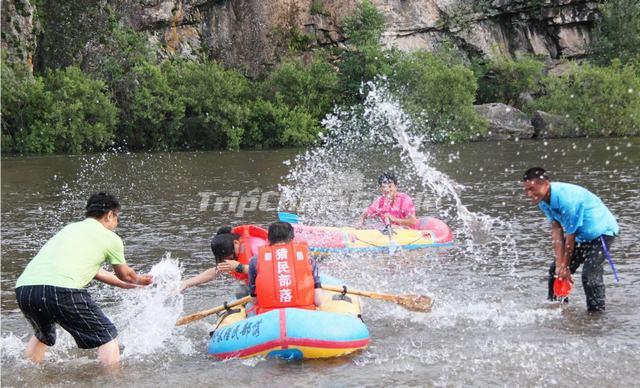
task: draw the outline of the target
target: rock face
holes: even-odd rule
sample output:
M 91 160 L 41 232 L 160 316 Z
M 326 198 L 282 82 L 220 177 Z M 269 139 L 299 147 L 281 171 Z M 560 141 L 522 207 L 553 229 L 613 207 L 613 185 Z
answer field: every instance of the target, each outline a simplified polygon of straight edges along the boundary
M 477 112 L 488 120 L 490 125 L 489 132 L 485 137 L 486 140 L 501 140 L 524 139 L 531 139 L 534 135 L 534 128 L 531 123 L 530 118 L 523 112 L 513 107 L 500 103 L 492 103 L 475 106 Z
M 535 131 L 534 136 L 536 138 L 550 138 L 573 137 L 585 136 L 580 129 L 571 124 L 569 120 L 562 116 L 550 114 L 542 111 L 534 111 L 531 121 Z
M 81 2 L 66 2 L 42 1 L 42 10 L 35 10 L 33 0 L 2 1 L 2 44 L 12 59 L 27 62 L 34 57 L 41 68 L 80 64 L 100 47 L 99 33 L 104 32 L 115 22 L 122 27 L 130 27 L 146 34 L 151 42 L 158 43 L 158 56 L 178 55 L 195 60 L 204 56 L 222 61 L 229 66 L 246 68 L 248 75 L 256 75 L 275 63 L 289 43 L 300 39 L 308 47 L 339 45 L 345 40 L 341 27 L 344 17 L 350 14 L 355 6 L 352 0 L 128 0 L 115 2 L 104 0 L 88 0 Z M 384 13 L 387 25 L 384 42 L 404 50 L 432 49 L 446 41 L 473 55 L 492 55 L 496 52 L 507 53 L 522 51 L 544 55 L 551 59 L 580 56 L 589 37 L 591 25 L 596 16 L 596 1 L 581 0 L 371 0 Z M 43 15 L 42 30 L 38 21 L 37 14 Z
M 40 26 L 37 19 L 34 5 L 28 0 L 17 0 L 13 1 L 3 1 L 1 7 L 1 24 L 2 28 L 1 37 L 1 49 L 6 52 L 10 61 L 15 61 L 26 64 L 31 70 L 33 67 L 33 56 L 37 48 L 36 38 L 40 30 Z

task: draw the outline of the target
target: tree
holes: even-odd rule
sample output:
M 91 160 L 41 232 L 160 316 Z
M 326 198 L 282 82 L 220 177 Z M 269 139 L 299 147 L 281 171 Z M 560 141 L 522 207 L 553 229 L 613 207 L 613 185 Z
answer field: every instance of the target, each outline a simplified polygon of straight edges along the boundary
M 617 58 L 623 64 L 635 64 L 637 70 L 640 71 L 640 0 L 609 0 L 600 5 L 601 19 L 595 23 L 592 35 L 592 40 L 588 48 L 588 52 L 594 63 L 601 65 L 607 65 Z

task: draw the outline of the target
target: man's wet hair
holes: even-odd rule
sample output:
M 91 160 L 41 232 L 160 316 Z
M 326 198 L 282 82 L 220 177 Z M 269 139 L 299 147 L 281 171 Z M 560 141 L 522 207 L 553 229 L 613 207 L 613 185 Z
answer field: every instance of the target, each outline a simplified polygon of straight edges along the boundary
M 378 178 L 378 184 L 380 185 L 384 184 L 393 183 L 397 186 L 397 178 L 394 172 L 389 171 L 381 174 Z
M 235 254 L 234 242 L 240 238 L 240 235 L 232 233 L 232 227 L 226 226 L 218 229 L 215 236 L 211 239 L 211 248 L 216 264 L 218 264 L 222 262 L 230 256 Z
M 91 195 L 88 200 L 86 206 L 85 210 L 86 210 L 85 216 L 94 218 L 99 219 L 101 218 L 110 211 L 118 211 L 121 207 L 119 202 L 117 198 L 113 195 L 103 192 L 99 192 Z
M 294 231 L 292 226 L 290 223 L 277 221 L 269 225 L 268 232 L 268 240 L 271 245 L 282 242 L 291 242 L 294 238 Z
M 549 181 L 550 179 L 548 174 L 546 170 L 540 167 L 532 167 L 534 168 L 529 168 L 523 175 L 523 181 L 536 180 L 542 180 Z

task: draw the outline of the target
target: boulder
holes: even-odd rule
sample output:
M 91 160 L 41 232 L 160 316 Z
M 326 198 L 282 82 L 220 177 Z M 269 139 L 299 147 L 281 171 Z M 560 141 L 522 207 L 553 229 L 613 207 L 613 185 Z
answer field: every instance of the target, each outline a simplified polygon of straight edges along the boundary
M 542 111 L 535 111 L 532 117 L 531 122 L 534 128 L 534 138 L 551 138 L 574 137 L 584 136 L 581 130 L 571 123 L 570 120 L 562 116 L 550 114 Z
M 492 103 L 475 106 L 477 113 L 487 119 L 490 124 L 489 133 L 484 137 L 487 140 L 531 139 L 534 135 L 534 129 L 528 116 L 523 112 L 511 106 L 500 103 Z

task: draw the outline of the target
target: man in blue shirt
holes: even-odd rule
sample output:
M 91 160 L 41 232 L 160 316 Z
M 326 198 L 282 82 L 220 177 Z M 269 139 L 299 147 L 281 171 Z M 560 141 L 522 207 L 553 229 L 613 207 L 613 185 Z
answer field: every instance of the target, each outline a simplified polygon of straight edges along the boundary
M 551 222 L 551 233 L 555 256 L 549 271 L 549 299 L 554 301 L 553 284 L 555 278 L 570 280 L 572 275 L 583 262 L 582 280 L 588 311 L 605 311 L 605 288 L 603 280 L 603 264 L 605 257 L 605 247 L 608 249 L 619 232 L 619 227 L 613 215 L 598 197 L 583 187 L 567 183 L 551 182 L 546 171 L 538 166 L 526 171 L 523 177 L 523 184 L 525 192 L 535 206 L 536 203 Z

